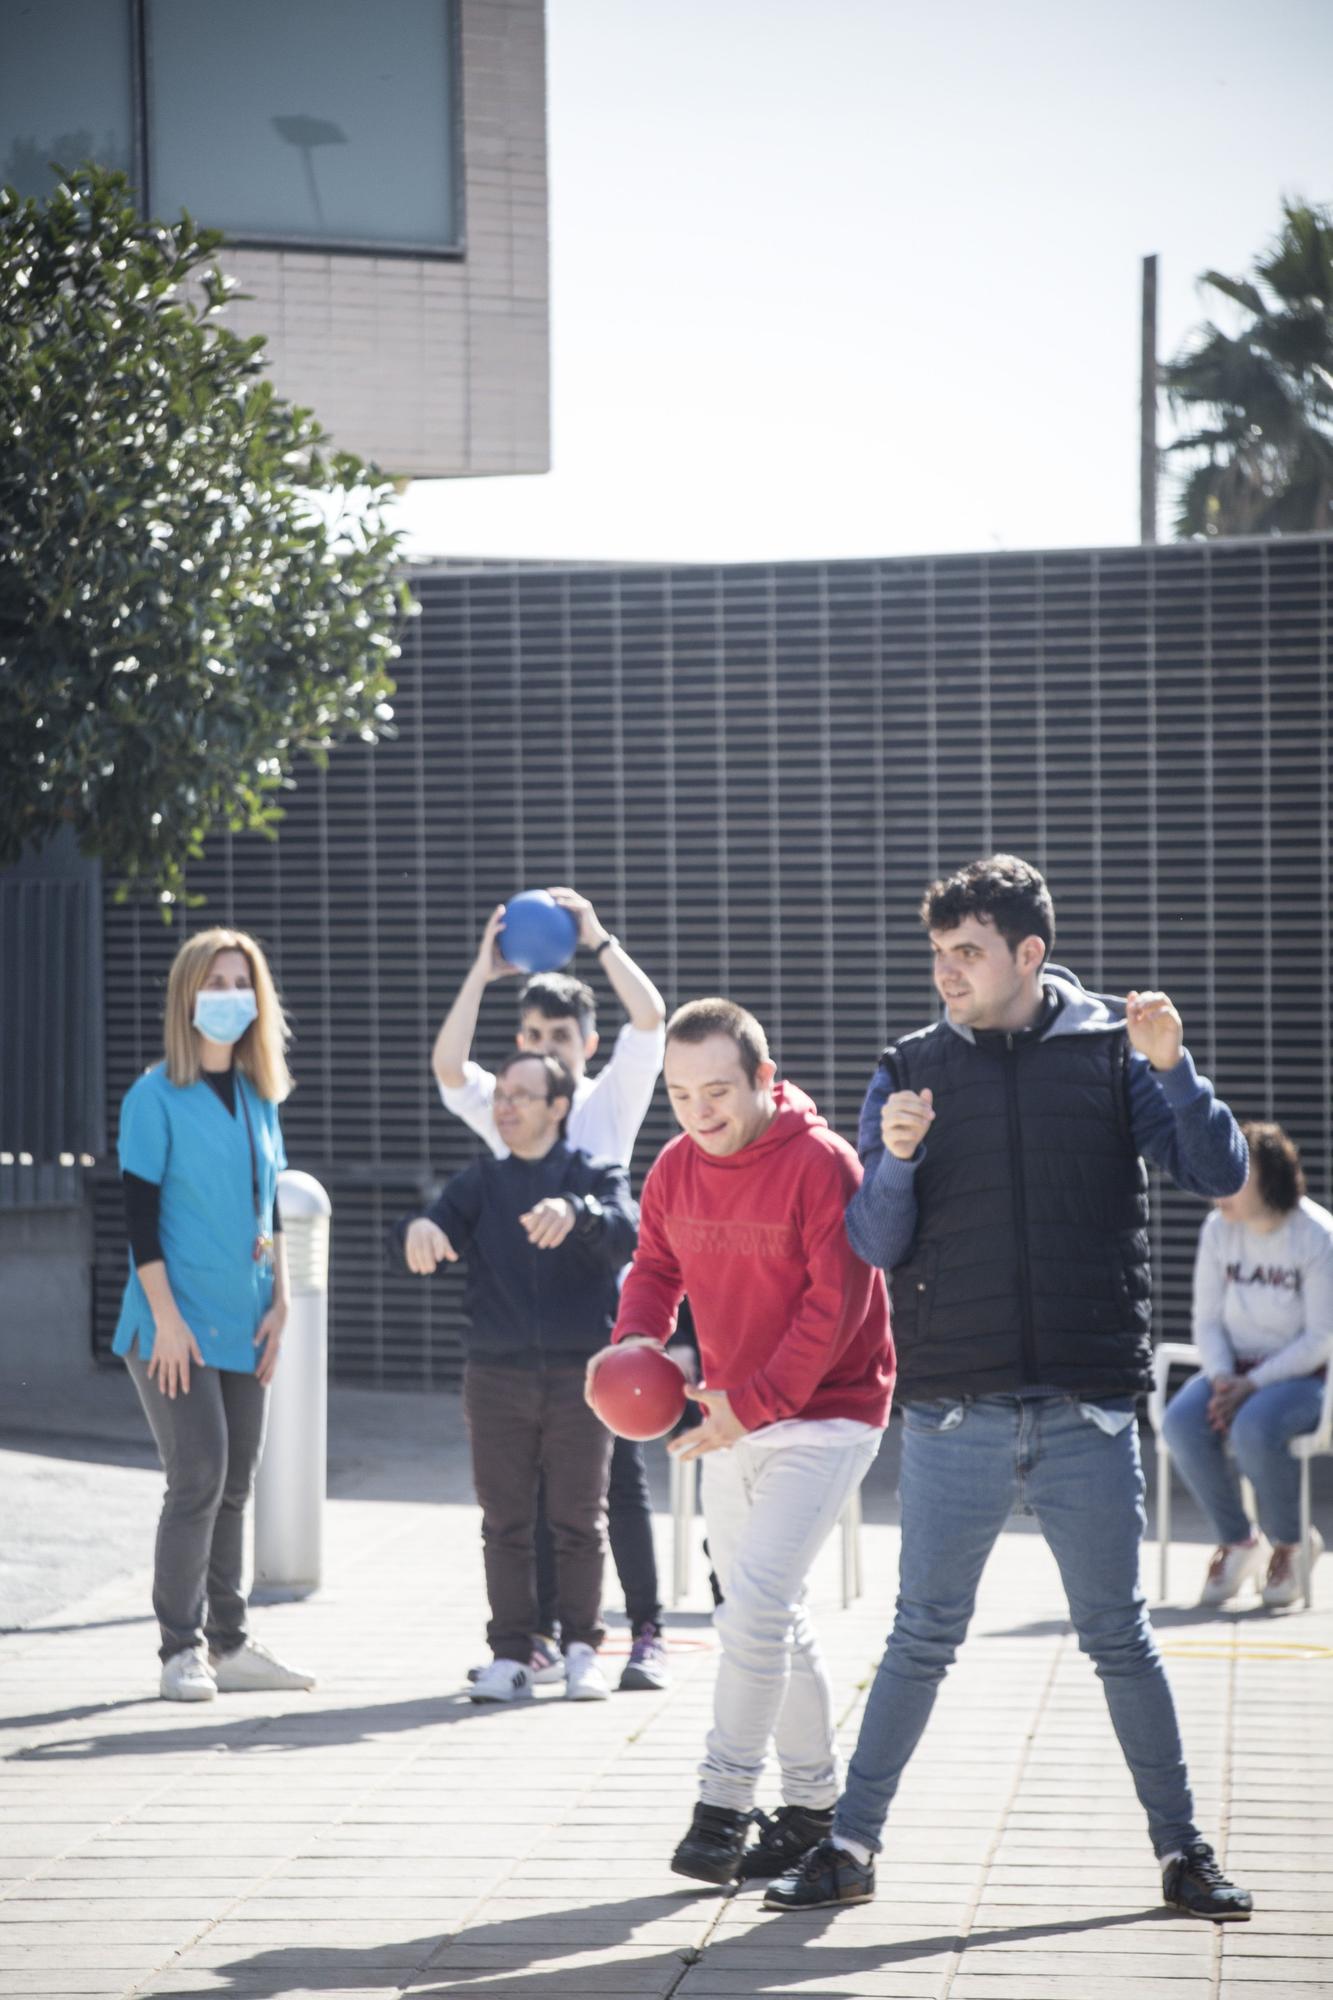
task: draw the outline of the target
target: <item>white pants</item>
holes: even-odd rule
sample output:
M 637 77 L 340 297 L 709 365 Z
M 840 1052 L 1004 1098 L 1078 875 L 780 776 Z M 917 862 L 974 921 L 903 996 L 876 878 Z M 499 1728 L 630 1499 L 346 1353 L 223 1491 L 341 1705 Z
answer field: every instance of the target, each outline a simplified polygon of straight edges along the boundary
M 743 1812 L 751 1808 L 770 1742 L 776 1748 L 785 1803 L 826 1809 L 834 1804 L 840 1791 L 831 1690 L 817 1638 L 804 1606 L 806 1579 L 814 1559 L 876 1456 L 883 1434 L 876 1430 L 850 1444 L 759 1446 L 743 1440 L 702 1460 L 702 1495 L 710 1555 L 724 1597 L 713 1619 L 721 1647 L 713 1720 L 700 1773 L 702 1802 Z

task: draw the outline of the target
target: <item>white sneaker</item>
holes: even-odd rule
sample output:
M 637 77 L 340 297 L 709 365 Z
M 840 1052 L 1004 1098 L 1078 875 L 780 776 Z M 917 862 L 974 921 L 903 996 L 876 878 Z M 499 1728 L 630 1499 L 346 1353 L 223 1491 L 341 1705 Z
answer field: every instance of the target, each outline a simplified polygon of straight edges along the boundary
M 528 1667 L 514 1660 L 495 1658 L 479 1672 L 470 1689 L 470 1699 L 475 1703 L 503 1703 L 533 1699 L 532 1673 Z
M 1302 1596 L 1300 1574 L 1299 1545 L 1276 1545 L 1273 1550 L 1262 1592 L 1263 1603 L 1269 1608 L 1283 1608 L 1299 1601 Z M 1325 1546 L 1318 1530 L 1311 1527 L 1310 1564 L 1312 1571 Z
M 566 1679 L 566 1699 L 578 1701 L 604 1700 L 609 1698 L 610 1689 L 599 1664 L 595 1650 L 589 1644 L 576 1642 L 569 1645 L 565 1655 Z
M 528 1663 L 533 1686 L 560 1684 L 564 1682 L 566 1675 L 564 1658 L 555 1642 L 539 1634 L 534 1640 L 532 1653 Z M 489 1660 L 467 1670 L 467 1680 L 474 1685 L 492 1664 Z
M 209 1663 L 220 1692 L 307 1690 L 316 1687 L 315 1676 L 281 1662 L 266 1646 L 252 1639 L 228 1654 L 220 1655 L 209 1652 Z
M 1264 1565 L 1264 1545 L 1257 1535 L 1252 1543 L 1237 1545 L 1219 1545 L 1211 1559 L 1199 1601 L 1201 1605 L 1219 1605 L 1238 1595 L 1248 1581 L 1257 1580 Z
M 160 1683 L 160 1698 L 186 1702 L 214 1701 L 218 1692 L 217 1684 L 201 1649 L 184 1649 L 170 1656 L 162 1665 Z

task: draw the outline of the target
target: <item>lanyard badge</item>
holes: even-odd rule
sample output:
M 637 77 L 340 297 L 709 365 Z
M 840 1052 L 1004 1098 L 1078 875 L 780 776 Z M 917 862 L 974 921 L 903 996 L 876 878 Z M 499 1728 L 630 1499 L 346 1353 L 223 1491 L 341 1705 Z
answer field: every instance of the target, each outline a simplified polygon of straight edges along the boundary
M 251 1164 L 252 1194 L 255 1212 L 256 1232 L 252 1249 L 253 1262 L 270 1271 L 274 1269 L 274 1241 L 272 1233 L 264 1228 L 261 1199 L 258 1158 L 243 1082 L 238 1076 L 237 1083 L 245 1124 Z

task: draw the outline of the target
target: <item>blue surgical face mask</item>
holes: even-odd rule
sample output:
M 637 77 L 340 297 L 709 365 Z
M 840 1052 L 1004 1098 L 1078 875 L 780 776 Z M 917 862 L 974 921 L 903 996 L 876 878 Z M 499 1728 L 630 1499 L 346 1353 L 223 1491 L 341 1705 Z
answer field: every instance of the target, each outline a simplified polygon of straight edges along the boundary
M 230 1045 L 238 1041 L 257 1016 L 257 1000 L 253 989 L 236 989 L 228 991 L 202 990 L 197 995 L 192 1023 L 205 1037 L 216 1043 Z

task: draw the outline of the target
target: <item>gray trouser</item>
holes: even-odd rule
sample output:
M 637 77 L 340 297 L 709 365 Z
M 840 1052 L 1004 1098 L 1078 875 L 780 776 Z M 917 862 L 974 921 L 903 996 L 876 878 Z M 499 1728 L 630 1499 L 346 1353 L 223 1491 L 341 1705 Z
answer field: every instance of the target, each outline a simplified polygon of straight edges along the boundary
M 162 1394 L 135 1348 L 125 1358 L 155 1438 L 168 1482 L 156 1540 L 153 1605 L 161 1630 L 160 1658 L 207 1643 L 213 1651 L 226 1654 L 244 1643 L 247 1635 L 244 1583 L 244 1519 L 263 1442 L 268 1390 L 252 1375 L 197 1366 L 191 1368 L 189 1393 L 172 1399 Z

